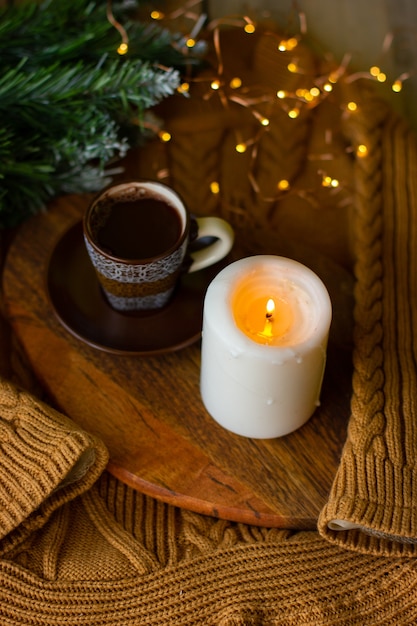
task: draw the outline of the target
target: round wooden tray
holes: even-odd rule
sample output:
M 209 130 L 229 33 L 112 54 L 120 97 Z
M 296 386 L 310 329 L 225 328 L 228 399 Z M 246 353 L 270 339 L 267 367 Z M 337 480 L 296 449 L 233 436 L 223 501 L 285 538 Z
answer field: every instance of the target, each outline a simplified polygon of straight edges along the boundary
M 227 519 L 266 526 L 305 529 L 315 528 L 318 515 L 325 502 L 335 474 L 346 434 L 351 392 L 351 354 L 330 339 L 321 405 L 312 418 L 299 430 L 285 437 L 272 440 L 252 440 L 235 435 L 221 428 L 207 413 L 201 401 L 199 388 L 200 350 L 198 334 L 187 347 L 157 354 L 131 354 L 127 351 L 106 351 L 76 336 L 56 314 L 48 296 L 48 277 L 51 255 L 66 233 L 80 220 L 90 198 L 76 195 L 61 198 L 52 203 L 48 211 L 26 222 L 19 230 L 9 250 L 4 273 L 4 292 L 8 316 L 15 332 L 26 350 L 31 366 L 56 406 L 90 432 L 96 433 L 105 441 L 110 453 L 109 472 L 139 491 L 184 508 Z M 88 289 L 85 294 L 87 301 L 90 296 Z

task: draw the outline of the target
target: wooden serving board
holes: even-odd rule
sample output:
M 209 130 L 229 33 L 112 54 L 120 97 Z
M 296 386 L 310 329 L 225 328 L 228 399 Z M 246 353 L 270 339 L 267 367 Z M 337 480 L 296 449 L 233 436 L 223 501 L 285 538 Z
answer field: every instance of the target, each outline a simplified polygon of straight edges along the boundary
M 80 220 L 89 200 L 88 196 L 73 195 L 61 198 L 52 203 L 47 212 L 28 221 L 19 230 L 10 248 L 6 261 L 3 286 L 8 317 L 28 356 L 31 366 L 56 407 L 89 431 L 98 434 L 107 445 L 110 453 L 109 472 L 137 490 L 172 504 L 198 512 L 226 519 L 271 527 L 306 529 L 315 528 L 318 515 L 325 502 L 337 468 L 348 422 L 351 390 L 351 359 L 349 350 L 344 350 L 330 341 L 321 405 L 311 419 L 299 430 L 285 437 L 272 440 L 252 440 L 235 435 L 223 429 L 208 415 L 201 401 L 199 387 L 200 363 L 200 344 L 198 338 L 192 345 L 164 354 L 140 355 L 110 352 L 89 344 L 68 331 L 55 314 L 48 295 L 46 279 L 52 252 L 68 230 Z

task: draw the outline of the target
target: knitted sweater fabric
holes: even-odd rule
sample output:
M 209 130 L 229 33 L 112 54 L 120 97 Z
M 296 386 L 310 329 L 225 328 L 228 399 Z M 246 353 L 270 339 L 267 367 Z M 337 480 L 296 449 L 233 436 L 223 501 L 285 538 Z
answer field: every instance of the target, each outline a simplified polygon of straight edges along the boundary
M 262 528 L 203 516 L 150 498 L 121 483 L 105 471 L 108 457 L 103 443 L 43 401 L 28 381 L 15 373 L 0 383 L 0 626 L 100 626 L 165 626 L 249 626 L 417 624 L 417 420 L 415 403 L 417 348 L 414 338 L 417 286 L 417 142 L 407 125 L 382 102 L 371 96 L 364 98 L 358 114 L 345 121 L 343 131 L 353 144 L 368 146 L 370 158 L 353 160 L 352 171 L 355 210 L 352 219 L 355 285 L 353 388 L 348 434 L 328 500 L 318 519 L 317 532 Z

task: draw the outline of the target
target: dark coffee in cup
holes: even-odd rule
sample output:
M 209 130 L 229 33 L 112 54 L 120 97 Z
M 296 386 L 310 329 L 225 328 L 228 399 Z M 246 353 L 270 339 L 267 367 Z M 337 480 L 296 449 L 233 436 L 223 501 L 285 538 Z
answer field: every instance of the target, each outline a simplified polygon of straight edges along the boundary
M 182 227 L 181 220 L 176 209 L 164 200 L 158 198 L 147 197 L 142 199 L 115 203 L 111 207 L 106 220 L 97 232 L 97 242 L 99 246 L 113 256 L 126 259 L 146 259 L 162 255 L 176 245 L 182 233 Z

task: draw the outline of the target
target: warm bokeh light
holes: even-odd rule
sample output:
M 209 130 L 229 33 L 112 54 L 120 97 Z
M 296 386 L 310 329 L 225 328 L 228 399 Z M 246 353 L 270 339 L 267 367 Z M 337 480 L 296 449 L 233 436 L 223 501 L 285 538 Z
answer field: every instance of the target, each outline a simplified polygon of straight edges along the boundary
M 118 54 L 121 55 L 125 55 L 128 51 L 128 46 L 125 42 L 121 43 L 117 50 Z
M 277 187 L 280 191 L 285 191 L 289 189 L 290 185 L 289 181 L 285 179 L 283 179 L 278 182 Z

